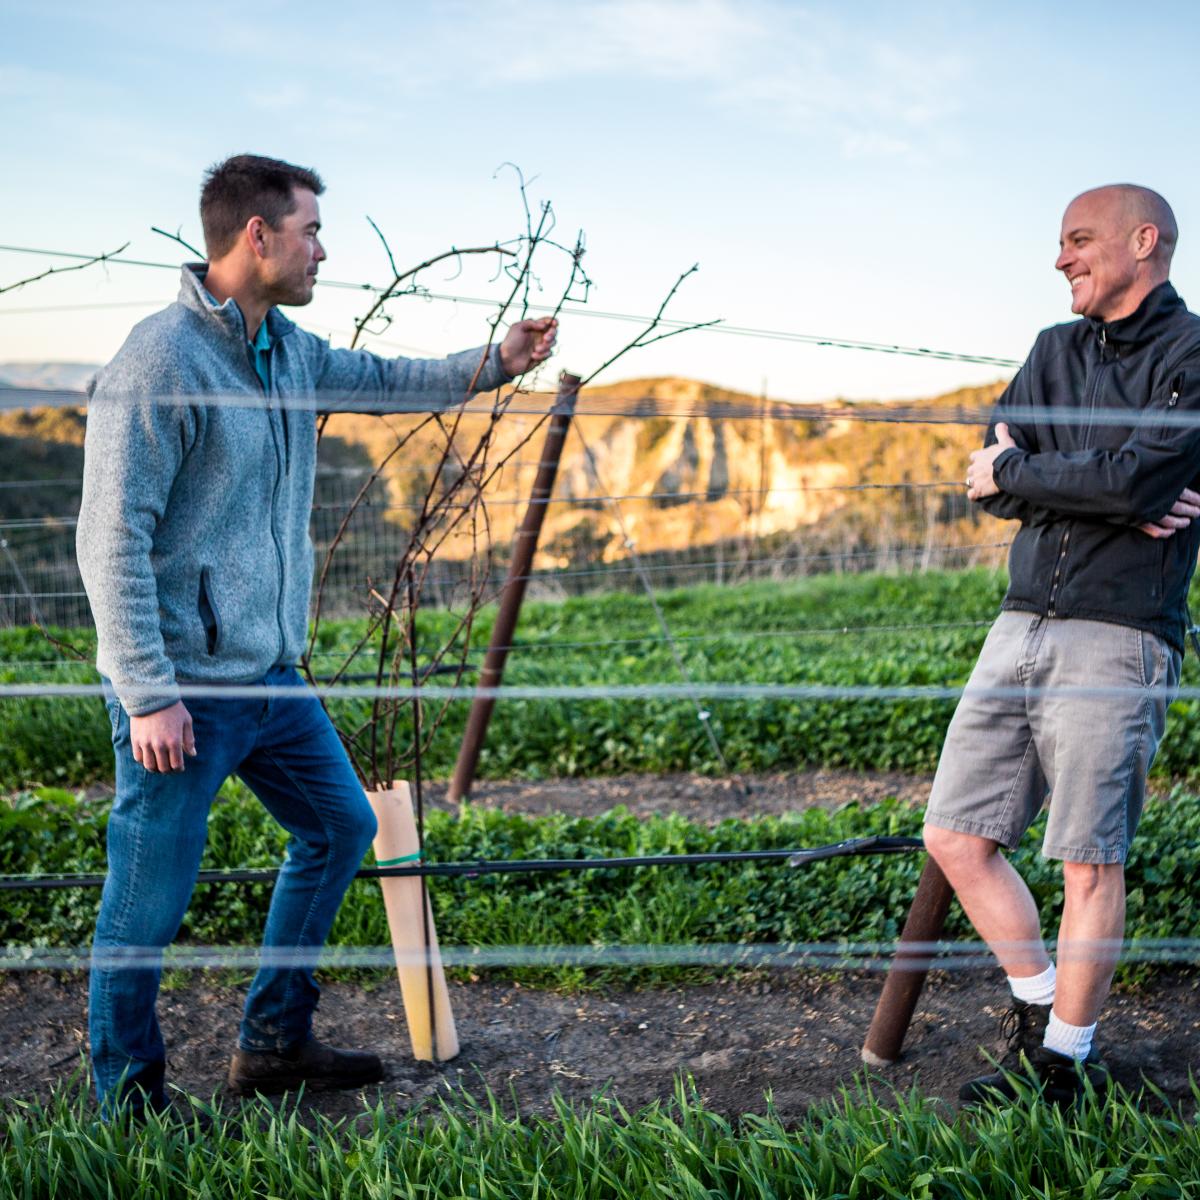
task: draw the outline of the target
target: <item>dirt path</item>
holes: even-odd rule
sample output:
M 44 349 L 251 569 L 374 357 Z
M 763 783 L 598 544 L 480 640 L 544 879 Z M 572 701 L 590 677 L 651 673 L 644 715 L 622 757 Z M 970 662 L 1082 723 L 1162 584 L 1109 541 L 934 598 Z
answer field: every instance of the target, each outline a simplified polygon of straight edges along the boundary
M 487 1087 L 503 1098 L 515 1094 L 523 1112 L 547 1112 L 554 1091 L 580 1101 L 607 1090 L 631 1108 L 671 1096 L 677 1076 L 692 1076 L 707 1105 L 728 1115 L 765 1111 L 767 1089 L 784 1119 L 798 1119 L 812 1102 L 831 1097 L 860 1070 L 859 1051 L 881 984 L 878 974 L 824 978 L 779 971 L 768 982 L 725 984 L 654 991 L 561 995 L 488 982 L 451 986 L 462 1051 L 457 1060 L 436 1068 L 411 1061 L 397 986 L 389 981 L 371 990 L 340 983 L 325 987 L 317 1030 L 330 1041 L 375 1048 L 388 1062 L 387 1082 L 366 1092 L 314 1095 L 310 1107 L 335 1117 L 360 1112 L 363 1100 L 382 1101 L 398 1113 L 459 1083 L 480 1096 Z M 999 1052 L 997 1020 L 1004 982 L 995 971 L 931 975 L 901 1063 L 879 1075 L 904 1091 L 917 1081 L 926 1094 L 954 1100 L 960 1080 L 987 1068 L 978 1046 Z M 0 1096 L 39 1097 L 78 1068 L 84 1040 L 86 985 L 82 977 L 12 974 L 0 983 Z M 1197 979 L 1167 974 L 1143 994 L 1113 996 L 1101 1026 L 1101 1046 L 1119 1081 L 1136 1088 L 1145 1074 L 1174 1099 L 1190 1102 L 1188 1071 L 1200 1071 L 1200 996 Z M 219 1090 L 236 1033 L 241 993 L 232 987 L 207 985 L 201 980 L 164 993 L 160 1007 L 173 1082 L 206 1099 Z
M 706 1104 L 727 1115 L 764 1111 L 767 1090 L 784 1119 L 797 1119 L 812 1102 L 832 1097 L 861 1070 L 859 1051 L 883 981 L 879 974 L 824 975 L 781 970 L 750 980 L 677 989 L 562 995 L 491 982 L 451 985 L 462 1052 L 456 1061 L 436 1068 L 411 1061 L 397 986 L 389 975 L 370 988 L 341 983 L 326 986 L 316 1032 L 333 1043 L 376 1048 L 388 1062 L 388 1080 L 365 1096 L 401 1111 L 454 1085 L 515 1097 L 523 1110 L 546 1112 L 555 1091 L 577 1101 L 608 1090 L 631 1108 L 671 1096 L 678 1076 L 692 1076 Z M 515 812 L 594 815 L 621 803 L 639 816 L 672 812 L 707 822 L 894 796 L 918 805 L 928 795 L 928 777 L 825 771 L 751 777 L 749 797 L 729 781 L 688 774 L 524 783 L 481 783 L 473 801 Z M 999 1055 L 998 1018 L 1006 993 L 998 970 L 931 975 L 907 1042 L 905 1059 L 879 1076 L 904 1090 L 917 1081 L 927 1094 L 953 1100 L 960 1081 L 987 1068 L 979 1046 Z M 0 1096 L 43 1096 L 79 1068 L 86 1029 L 86 982 L 84 977 L 14 972 L 0 978 Z M 1175 1099 L 1191 1103 L 1188 1070 L 1200 1072 L 1200 978 L 1164 972 L 1144 992 L 1113 996 L 1101 1024 L 1099 1043 L 1117 1079 L 1134 1088 L 1146 1076 Z M 242 993 L 197 973 L 186 985 L 164 992 L 159 1009 L 169 1048 L 170 1078 L 178 1085 L 205 1098 L 219 1090 L 236 1033 Z M 336 1117 L 361 1111 L 362 1097 L 354 1093 L 313 1096 L 311 1107 Z M 444 807 L 445 785 L 428 785 L 428 803 Z
M 712 823 L 727 819 L 781 814 L 811 807 L 835 808 L 852 801 L 870 805 L 891 795 L 912 804 L 925 804 L 932 778 L 895 772 L 866 773 L 823 769 L 789 773 L 741 775 L 734 780 L 688 773 L 552 780 L 539 782 L 478 781 L 471 795 L 472 802 L 508 811 L 539 815 L 554 812 L 575 816 L 592 816 L 621 804 L 639 817 L 676 812 L 692 821 Z M 447 808 L 445 783 L 426 784 L 425 796 L 432 807 Z

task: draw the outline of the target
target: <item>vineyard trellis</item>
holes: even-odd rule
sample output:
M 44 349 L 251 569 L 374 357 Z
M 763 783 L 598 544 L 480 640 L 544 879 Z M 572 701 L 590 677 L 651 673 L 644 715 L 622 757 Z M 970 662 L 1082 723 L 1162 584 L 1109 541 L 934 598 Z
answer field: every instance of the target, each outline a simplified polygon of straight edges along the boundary
M 320 477 L 312 524 L 318 564 L 313 629 L 304 665 L 325 698 L 347 688 L 370 702 L 370 717 L 342 735 L 368 788 L 415 769 L 420 823 L 421 755 L 450 707 L 473 689 L 463 686 L 472 668 L 469 635 L 477 613 L 496 596 L 496 567 L 506 561 L 492 523 L 497 510 L 521 504 L 520 478 L 531 465 L 521 454 L 551 411 L 543 399 L 514 388 L 481 405 L 413 419 L 393 430 L 393 446 L 365 470 L 329 465 Z M 596 528 L 546 552 L 544 564 L 517 578 L 555 594 L 637 586 L 648 596 L 658 623 L 657 637 L 592 641 L 594 649 L 659 641 L 670 647 L 684 685 L 629 689 L 567 689 L 562 695 L 671 696 L 693 702 L 718 761 L 729 771 L 703 702 L 706 685 L 695 686 L 675 646 L 680 637 L 710 638 L 730 635 L 673 632 L 655 594 L 698 577 L 717 583 L 841 571 L 997 563 L 1008 541 L 961 535 L 979 523 L 957 480 L 937 477 L 928 464 L 910 464 L 903 477 L 767 486 L 763 478 L 764 440 L 759 436 L 759 487 L 695 486 L 684 473 L 633 491 L 607 486 L 591 441 L 579 427 L 578 438 L 592 488 L 548 499 L 583 515 L 578 530 L 605 508 L 614 520 L 607 541 Z M 556 317 L 587 294 L 582 235 L 571 248 L 552 241 L 553 211 L 545 204 L 535 221 L 520 181 L 527 228 L 508 244 L 455 249 L 401 272 L 380 230 L 393 279 L 372 291 L 371 307 L 356 321 L 352 344 L 388 325 L 387 302 L 407 293 L 436 297 L 417 280 L 432 264 L 472 253 L 518 259 L 490 328 L 489 347 L 505 315 L 547 310 Z M 83 625 L 87 619 L 69 548 L 75 516 L 61 511 L 0 521 L 0 624 Z M 588 410 L 586 389 L 576 419 L 620 417 L 642 423 L 691 421 L 804 422 L 812 435 L 838 423 L 977 427 L 985 409 L 887 406 L 789 408 L 764 402 L 755 409 L 729 403 L 625 396 Z M 594 870 L 789 857 L 797 864 L 833 854 L 892 853 L 920 848 L 915 838 L 852 845 L 732 855 L 662 855 L 613 860 L 484 861 L 366 869 L 367 876 Z M 1011 367 L 1011 360 L 776 331 L 668 320 L 663 312 L 691 271 L 682 273 L 644 329 L 583 382 L 629 351 L 695 328 L 748 337 L 786 338 L 818 345 Z M 751 532 L 730 538 L 717 520 L 708 539 L 690 537 L 688 550 L 639 547 L 628 505 L 646 513 L 728 502 L 741 508 Z M 863 494 L 888 498 L 868 530 L 843 523 L 830 539 L 820 517 L 765 535 L 758 521 L 768 501 L 789 496 L 830 500 L 826 516 Z M 548 307 L 532 303 L 533 257 L 542 244 L 566 253 L 572 267 L 558 302 Z M 317 649 L 322 618 L 362 610 L 368 599 L 365 633 L 341 658 Z M 923 907 L 941 914 L 905 931 L 914 976 L 937 958 L 936 940 L 949 894 L 943 889 Z M 417 610 L 432 604 L 453 612 L 458 621 L 433 649 L 418 639 Z M 888 698 L 906 689 L 837 687 L 774 689 L 774 695 Z M 2 887 L 93 887 L 97 876 L 9 876 Z M 75 480 L 32 481 L 51 509 Z M 21 280 L 7 291 L 60 271 L 122 260 L 117 251 Z M 268 878 L 262 870 L 227 870 L 201 881 L 235 883 Z M 0 394 L 0 407 L 14 408 L 39 397 L 16 389 Z M 423 445 L 428 460 L 397 470 L 404 452 Z M 517 439 L 502 443 L 497 431 L 529 416 Z M 355 687 L 362 655 L 370 665 L 371 687 Z M 875 1040 L 898 1047 L 896 1019 Z M 855 629 L 858 634 L 904 630 L 893 623 Z M 71 694 L 70 687 L 36 685 L 42 695 Z M 515 642 L 504 650 L 553 649 L 552 639 L 533 647 Z M 750 687 L 716 689 L 719 695 L 755 695 Z M 852 630 L 793 630 L 795 637 Z M 1097 414 L 1095 419 L 1129 421 L 1128 414 Z M 411 746 L 399 717 L 410 711 Z M 442 673 L 452 677 L 447 687 L 427 680 Z M 899 1008 L 916 999 L 910 982 Z M 528 695 L 554 696 L 555 688 L 536 688 Z M 495 689 L 495 695 L 521 696 L 521 689 Z M 58 393 L 53 402 L 69 406 L 71 394 Z M 624 555 L 606 553 L 615 537 Z M 939 528 L 959 535 L 940 541 Z M 899 1023 L 901 1039 L 912 1005 Z

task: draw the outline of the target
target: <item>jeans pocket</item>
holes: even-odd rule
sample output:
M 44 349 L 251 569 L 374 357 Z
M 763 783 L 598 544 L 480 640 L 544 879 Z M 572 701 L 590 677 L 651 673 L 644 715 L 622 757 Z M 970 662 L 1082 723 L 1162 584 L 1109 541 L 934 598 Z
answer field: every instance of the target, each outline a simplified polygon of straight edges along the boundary
M 117 697 L 105 698 L 105 706 L 110 720 L 112 741 L 115 750 L 119 752 L 121 747 L 129 741 L 129 722 L 128 715 Z
M 1142 682 L 1144 687 L 1166 689 L 1169 703 L 1173 698 L 1179 683 L 1182 655 L 1161 638 L 1151 633 L 1139 630 L 1137 634 Z

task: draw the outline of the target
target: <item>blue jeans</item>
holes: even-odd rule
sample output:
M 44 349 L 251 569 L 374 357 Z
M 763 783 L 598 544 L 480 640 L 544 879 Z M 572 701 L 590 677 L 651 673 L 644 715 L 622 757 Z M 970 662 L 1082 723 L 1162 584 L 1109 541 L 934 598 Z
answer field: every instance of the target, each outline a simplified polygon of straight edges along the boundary
M 89 1005 L 90 1038 L 97 1093 L 105 1106 L 128 1097 L 133 1104 L 164 1104 L 165 1050 L 155 1011 L 163 948 L 175 938 L 190 900 L 205 843 L 209 809 L 223 780 L 238 774 L 292 837 L 273 893 L 263 938 L 264 958 L 248 993 L 238 1043 L 245 1049 L 286 1051 L 307 1040 L 320 992 L 311 967 L 288 962 L 288 952 L 323 946 L 344 894 L 374 836 L 377 824 L 361 785 L 323 708 L 292 667 L 275 667 L 258 686 L 295 687 L 295 696 L 254 698 L 192 697 L 183 702 L 192 716 L 197 754 L 180 773 L 149 773 L 132 757 L 129 716 L 105 684 L 116 759 L 116 795 L 107 830 L 108 866 L 93 947 Z M 282 951 L 280 963 L 272 963 L 271 950 Z

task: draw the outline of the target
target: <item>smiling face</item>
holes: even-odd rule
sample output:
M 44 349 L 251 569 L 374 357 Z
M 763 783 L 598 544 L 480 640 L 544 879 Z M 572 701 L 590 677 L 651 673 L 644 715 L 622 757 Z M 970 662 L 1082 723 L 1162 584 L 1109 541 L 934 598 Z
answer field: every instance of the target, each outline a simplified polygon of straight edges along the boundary
M 1071 288 L 1073 313 L 1104 321 L 1115 320 L 1133 313 L 1157 280 L 1151 281 L 1148 263 L 1157 241 L 1157 230 L 1154 225 L 1136 219 L 1120 190 L 1113 188 L 1087 192 L 1073 200 L 1064 214 L 1060 242 L 1060 253 L 1055 265 L 1065 276 Z
M 320 219 L 317 198 L 311 190 L 296 187 L 293 194 L 294 208 L 280 220 L 277 228 L 273 228 L 264 222 L 261 233 L 265 253 L 260 260 L 261 282 L 271 304 L 284 305 L 305 305 L 311 301 L 319 263 L 325 260 L 326 255 L 319 239 Z

